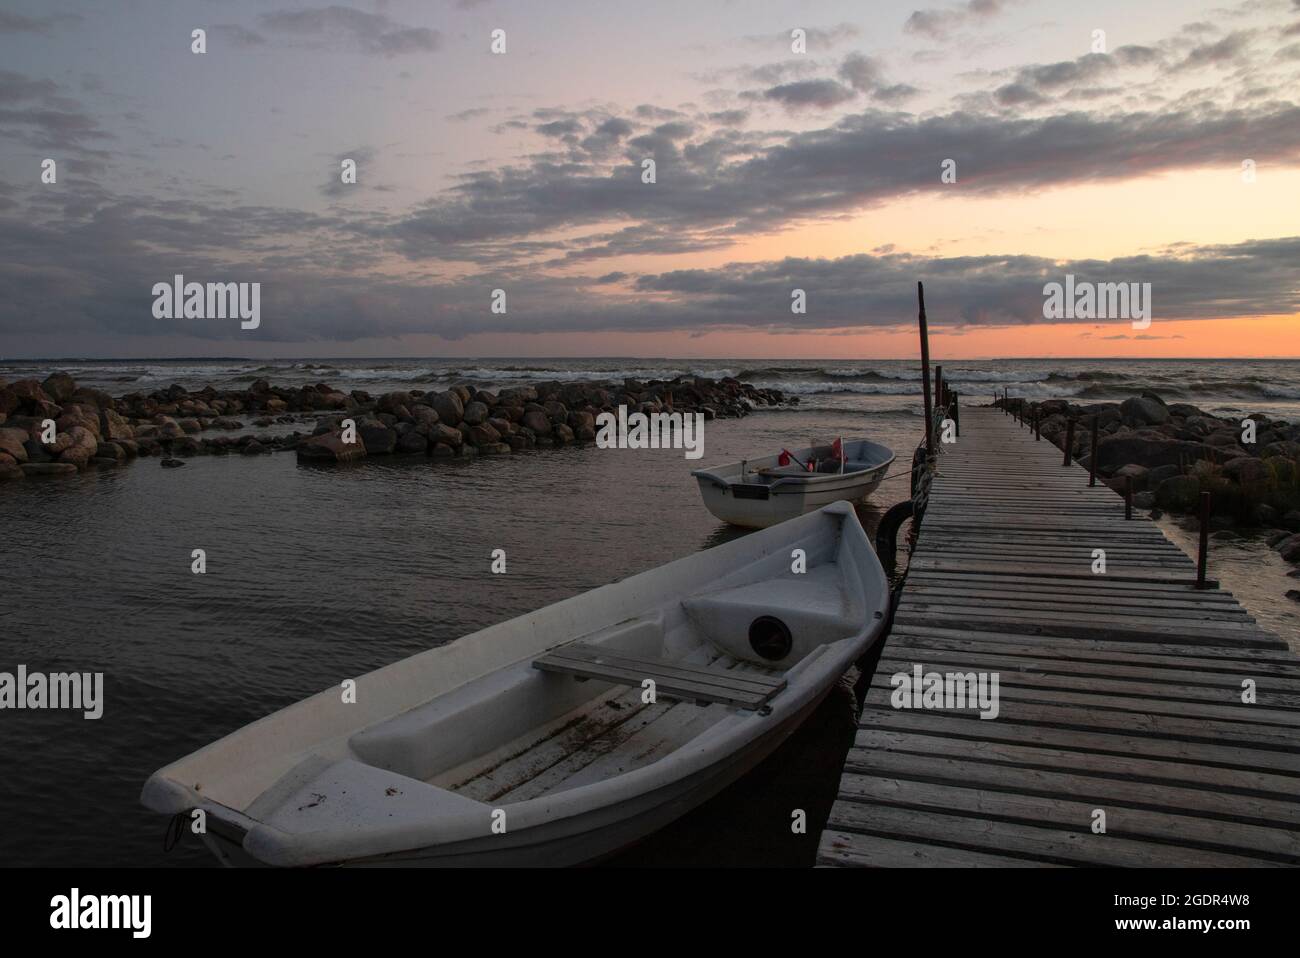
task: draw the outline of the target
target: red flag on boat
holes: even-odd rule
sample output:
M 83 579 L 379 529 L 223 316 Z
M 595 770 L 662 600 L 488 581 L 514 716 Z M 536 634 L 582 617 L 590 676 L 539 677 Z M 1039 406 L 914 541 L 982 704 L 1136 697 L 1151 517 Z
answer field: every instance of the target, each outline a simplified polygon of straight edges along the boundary
M 791 461 L 791 456 L 787 450 L 783 449 L 778 458 L 778 465 L 783 467 L 789 465 Z
M 843 461 L 845 458 L 842 442 L 842 437 L 837 437 L 831 445 L 831 452 L 832 458 Z

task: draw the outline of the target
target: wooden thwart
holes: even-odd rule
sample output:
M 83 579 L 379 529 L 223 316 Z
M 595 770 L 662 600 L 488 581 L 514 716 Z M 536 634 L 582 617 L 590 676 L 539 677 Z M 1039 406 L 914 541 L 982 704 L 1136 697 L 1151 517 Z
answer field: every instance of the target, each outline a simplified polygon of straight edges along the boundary
M 760 710 L 787 685 L 786 679 L 683 663 L 660 658 L 637 657 L 575 642 L 552 650 L 532 663 L 539 670 L 568 674 L 580 679 L 596 679 L 639 688 L 646 679 L 654 680 L 657 695 L 704 704 L 720 703 L 747 710 Z

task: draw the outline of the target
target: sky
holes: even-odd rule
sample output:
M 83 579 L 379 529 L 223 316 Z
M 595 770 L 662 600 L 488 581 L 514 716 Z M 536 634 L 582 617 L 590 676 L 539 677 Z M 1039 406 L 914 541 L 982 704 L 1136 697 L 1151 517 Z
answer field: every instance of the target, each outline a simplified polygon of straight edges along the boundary
M 1300 357 L 1300 0 L 1231 3 L 1029 0 L 793 2 L 422 0 L 333 4 L 240 0 L 0 0 L 0 356 L 8 358 L 526 356 L 901 358 L 916 355 L 916 282 L 924 281 L 934 351 L 938 357 Z M 155 316 L 155 283 L 260 283 L 260 321 Z M 1115 316 L 1046 320 L 1044 286 L 1074 280 L 1150 288 L 1150 325 Z M 355 163 L 356 183 L 342 182 L 346 160 Z

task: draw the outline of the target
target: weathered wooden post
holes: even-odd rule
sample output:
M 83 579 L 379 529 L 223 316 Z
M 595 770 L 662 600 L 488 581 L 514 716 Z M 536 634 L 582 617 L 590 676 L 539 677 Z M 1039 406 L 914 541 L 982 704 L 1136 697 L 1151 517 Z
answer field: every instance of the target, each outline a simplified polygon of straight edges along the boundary
M 959 393 L 955 391 L 950 393 L 951 403 L 951 412 L 954 423 L 956 434 L 959 439 L 960 436 L 960 423 L 959 400 Z
M 1033 426 L 1035 438 L 1035 441 L 1041 441 L 1041 411 L 1036 405 L 1033 411 Z
M 1133 479 L 1131 475 L 1125 475 L 1125 516 L 1126 520 L 1132 520 L 1133 491 Z
M 934 375 L 934 395 L 937 408 L 941 411 L 946 410 L 946 404 L 944 400 L 944 387 L 942 375 L 942 364 L 936 364 Z
M 923 388 L 924 400 L 926 447 L 927 457 L 934 455 L 933 427 L 933 410 L 930 391 L 929 352 L 927 320 L 924 303 L 923 284 L 918 280 L 919 314 L 918 318 L 921 347 L 922 375 L 921 379 Z
M 1200 521 L 1197 578 L 1196 589 L 1207 589 L 1208 537 L 1209 531 L 1211 504 L 1211 494 L 1203 491 L 1200 495 Z
M 1090 475 L 1089 482 L 1089 487 L 1095 487 L 1096 483 L 1097 453 L 1098 455 L 1098 416 L 1094 414 L 1091 423 L 1091 432 L 1090 455 L 1089 471 Z
M 1074 420 L 1072 418 L 1067 420 L 1067 428 L 1064 447 L 1064 453 L 1063 466 L 1070 467 L 1072 460 L 1072 456 L 1074 433 Z

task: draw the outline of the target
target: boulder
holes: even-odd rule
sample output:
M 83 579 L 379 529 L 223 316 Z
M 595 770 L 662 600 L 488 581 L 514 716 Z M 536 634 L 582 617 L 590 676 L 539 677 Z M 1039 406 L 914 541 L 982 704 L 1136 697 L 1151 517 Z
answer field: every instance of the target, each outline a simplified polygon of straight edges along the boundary
M 349 444 L 343 442 L 340 433 L 327 433 L 302 440 L 296 447 L 297 459 L 316 462 L 344 462 L 364 458 L 367 454 L 367 450 L 359 435 L 356 442 Z
M 101 421 L 101 410 L 96 407 L 81 403 L 72 403 L 63 408 L 63 413 L 58 419 L 56 424 L 58 431 L 68 431 L 74 426 L 79 425 L 87 429 L 95 435 L 97 439 L 102 438 Z
M 93 432 L 81 426 L 73 426 L 66 434 L 72 441 L 70 445 L 59 453 L 58 460 L 64 463 L 70 463 L 77 468 L 84 468 L 89 461 L 97 453 L 99 441 Z
M 397 435 L 396 430 L 377 420 L 365 420 L 357 424 L 357 435 L 363 444 L 368 455 L 391 454 L 396 449 Z
M 34 462 L 46 462 L 54 460 L 55 455 L 49 451 L 45 445 L 34 439 L 29 439 L 23 444 L 27 454 L 27 461 Z M 60 434 L 64 436 L 59 451 L 71 444 L 71 440 L 66 438 L 66 434 Z
M 1157 506 L 1178 511 L 1187 511 L 1192 509 L 1198 501 L 1200 490 L 1199 480 L 1195 476 L 1181 475 L 1165 480 L 1155 490 Z
M 15 381 L 7 387 L 18 399 L 22 403 L 41 401 L 51 402 L 51 398 L 37 381 L 33 379 Z
M 1134 463 L 1151 469 L 1160 466 L 1172 465 L 1178 467 L 1203 459 L 1218 462 L 1229 459 L 1224 450 L 1204 444 L 1186 441 L 1156 438 L 1146 435 L 1127 434 L 1100 438 L 1098 445 L 1098 471 Z
M 1285 560 L 1291 562 L 1300 562 L 1300 533 L 1291 535 L 1277 543 L 1273 547 L 1282 557 Z
M 1264 446 L 1260 453 L 1262 458 L 1283 457 L 1295 459 L 1300 459 L 1300 441 L 1284 440 L 1270 443 Z
M 110 459 L 116 462 L 124 461 L 126 457 L 126 451 L 115 443 L 107 442 L 98 443 L 95 456 L 102 459 Z
M 430 442 L 436 444 L 443 444 L 454 448 L 460 446 L 464 440 L 464 436 L 459 429 L 449 426 L 444 423 L 436 423 L 428 428 L 427 435 Z
M 1242 455 L 1229 460 L 1222 466 L 1222 470 L 1225 475 L 1241 484 L 1247 484 L 1261 481 L 1269 477 L 1271 471 L 1261 460 L 1249 455 Z
M 70 462 L 29 463 L 22 463 L 20 467 L 26 477 L 54 477 L 75 475 L 78 471 L 78 466 Z
M 437 413 L 440 421 L 451 426 L 459 424 L 463 418 L 464 408 L 461 398 L 456 392 L 450 390 L 445 392 L 438 393 L 433 396 L 430 404 Z
M 1143 491 L 1147 485 L 1148 468 L 1137 464 L 1129 464 L 1122 467 L 1113 474 L 1113 478 L 1119 481 L 1118 486 L 1111 486 L 1123 491 L 1127 479 L 1131 476 L 1134 491 Z
M 1177 464 L 1156 466 L 1149 469 L 1146 476 L 1146 484 L 1149 489 L 1153 489 L 1167 479 L 1181 474 L 1181 470 Z
M 183 467 L 185 464 L 182 460 L 171 458 L 164 458 L 160 460 L 160 466 L 163 468 L 171 469 Z
M 412 453 L 425 454 L 428 447 L 428 441 L 426 437 L 414 429 L 409 429 L 399 435 L 397 441 L 397 451 L 403 453 Z
M 470 440 L 476 446 L 492 445 L 501 442 L 501 435 L 492 427 L 484 423 L 469 426 Z
M 430 405 L 418 404 L 411 407 L 410 411 L 417 428 L 422 434 L 427 435 L 431 427 L 439 422 L 439 415 Z
M 463 421 L 472 426 L 480 425 L 486 422 L 489 417 L 489 410 L 487 405 L 481 402 L 476 401 L 472 401 L 465 406 L 463 410 Z
M 30 440 L 29 433 L 25 429 L 9 428 L 0 428 L 0 451 L 10 456 L 18 463 L 26 462 L 29 458 L 25 443 Z
M 106 440 L 129 439 L 134 438 L 134 429 L 124 417 L 114 410 L 106 409 L 100 411 L 100 436 Z
M 376 405 L 377 409 L 382 412 L 386 412 L 397 415 L 409 408 L 413 400 L 412 396 L 409 392 L 401 391 L 395 391 L 381 395 Z
M 441 442 L 431 444 L 429 454 L 434 458 L 447 458 L 452 457 L 456 454 L 451 446 Z
M 1121 403 L 1120 410 L 1121 419 L 1127 424 L 1133 426 L 1156 425 L 1169 421 L 1170 416 L 1169 410 L 1158 398 L 1145 394 L 1141 397 L 1132 397 Z
M 539 409 L 532 409 L 525 412 L 521 420 L 524 427 L 529 429 L 539 436 L 548 436 L 551 431 L 551 423 L 545 412 Z

